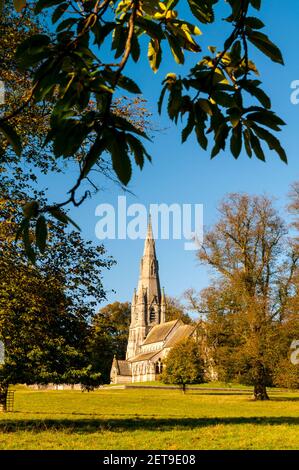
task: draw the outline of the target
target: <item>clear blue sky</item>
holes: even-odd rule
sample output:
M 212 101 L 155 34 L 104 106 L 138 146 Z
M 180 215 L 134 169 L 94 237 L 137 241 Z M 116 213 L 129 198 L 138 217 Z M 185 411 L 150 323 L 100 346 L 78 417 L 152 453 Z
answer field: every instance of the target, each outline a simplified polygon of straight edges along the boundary
M 264 193 L 275 196 L 279 207 L 284 208 L 290 184 L 298 178 L 299 105 L 292 105 L 290 101 L 290 85 L 293 80 L 299 80 L 299 65 L 297 47 L 299 40 L 298 20 L 299 16 L 299 2 L 289 1 L 284 4 L 279 0 L 263 0 L 264 5 L 260 17 L 266 24 L 265 31 L 275 43 L 279 44 L 285 59 L 285 67 L 273 63 L 251 47 L 250 54 L 255 61 L 261 74 L 264 89 L 271 95 L 274 110 L 288 123 L 280 136 L 288 155 L 289 162 L 287 166 L 281 162 L 275 153 L 267 152 L 267 162 L 263 163 L 257 160 L 250 160 L 243 154 L 236 162 L 227 150 L 211 162 L 208 154 L 199 148 L 194 138 L 190 138 L 187 143 L 181 145 L 179 130 L 169 120 L 164 109 L 162 118 L 158 116 L 156 105 L 164 76 L 169 72 L 185 74 L 196 61 L 195 56 L 189 54 L 185 66 L 177 66 L 167 52 L 162 66 L 158 73 L 154 75 L 145 59 L 137 65 L 130 64 L 126 73 L 133 76 L 142 89 L 153 117 L 154 125 L 164 130 L 155 134 L 154 143 L 147 146 L 153 158 L 153 164 L 146 164 L 142 173 L 137 168 L 129 188 L 135 195 L 126 194 L 128 204 L 137 202 L 147 205 L 151 203 L 202 203 L 204 207 L 204 224 L 209 227 L 217 218 L 216 204 L 228 192 Z M 156 245 L 160 268 L 160 279 L 168 295 L 180 296 L 186 288 L 194 287 L 199 290 L 209 284 L 209 273 L 204 267 L 199 266 L 194 252 L 185 251 L 183 241 L 173 241 L 157 240 Z M 143 241 L 117 240 L 109 240 L 104 243 L 108 253 L 118 261 L 109 273 L 104 273 L 104 284 L 107 290 L 115 289 L 116 293 L 108 292 L 108 302 L 131 300 L 133 290 L 137 283 L 140 257 L 143 249 Z M 98 194 L 78 209 L 72 209 L 70 214 L 82 227 L 83 236 L 100 243 L 96 238 L 94 232 L 96 222 L 95 209 L 98 204 L 103 203 L 117 204 L 117 195 L 124 195 L 119 188 L 105 183 L 106 189 Z M 203 50 L 207 50 L 207 45 L 221 45 L 228 27 L 220 19 L 225 16 L 225 3 L 220 1 L 223 5 L 218 8 L 218 24 L 202 28 L 204 33 L 199 40 Z M 47 184 L 51 189 L 48 193 L 56 199 L 62 194 L 62 178 L 48 179 Z M 75 176 L 69 173 L 69 186 Z

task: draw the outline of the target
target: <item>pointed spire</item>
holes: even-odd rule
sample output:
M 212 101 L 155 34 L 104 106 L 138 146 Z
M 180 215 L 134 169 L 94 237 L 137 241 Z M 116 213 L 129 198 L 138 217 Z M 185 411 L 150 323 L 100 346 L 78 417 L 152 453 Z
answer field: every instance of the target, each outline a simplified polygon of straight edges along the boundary
M 159 304 L 161 297 L 159 277 L 159 270 L 158 263 L 155 250 L 155 241 L 153 236 L 151 215 L 149 215 L 148 221 L 147 234 L 144 245 L 144 249 L 143 256 L 141 261 L 138 288 L 138 302 L 142 301 L 141 296 L 145 288 L 146 290 L 146 302 L 148 306 L 152 303 L 153 299 L 156 298 Z
M 148 218 L 147 234 L 147 238 L 152 238 L 153 240 L 152 225 L 152 220 L 151 213 L 149 213 Z
M 147 232 L 145 241 L 144 248 L 143 256 L 152 256 L 156 258 L 155 247 L 155 241 L 153 236 L 152 223 L 151 215 L 149 212 L 148 221 Z

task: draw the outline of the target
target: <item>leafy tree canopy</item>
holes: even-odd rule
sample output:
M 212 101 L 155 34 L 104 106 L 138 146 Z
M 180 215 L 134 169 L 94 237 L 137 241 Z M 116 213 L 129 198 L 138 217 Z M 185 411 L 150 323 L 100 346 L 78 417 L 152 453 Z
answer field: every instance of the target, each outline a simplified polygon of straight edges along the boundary
M 204 380 L 204 364 L 200 352 L 199 346 L 193 338 L 190 338 L 179 343 L 172 348 L 167 357 L 164 369 L 162 373 L 161 379 L 163 382 L 181 385 L 184 391 L 187 384 L 202 383 Z
M 101 381 L 104 383 L 110 383 L 110 372 L 114 355 L 119 359 L 125 359 L 128 337 L 130 321 L 130 311 L 131 307 L 129 302 L 115 302 L 102 308 L 95 316 L 92 323 L 92 328 L 90 333 L 89 348 L 91 354 L 92 362 L 94 369 L 101 372 Z
M 193 321 L 185 310 L 185 306 L 176 298 L 168 296 L 167 295 L 166 302 L 166 321 L 171 321 L 177 319 L 181 319 L 184 323 L 189 324 Z
M 22 244 L 15 242 L 15 231 L 21 217 L 19 202 L 24 200 L 31 189 L 30 185 L 25 186 L 22 180 L 17 187 L 15 179 L 10 180 L 7 176 L 0 181 L 0 189 L 2 196 L 0 203 L 0 339 L 5 345 L 5 364 L 0 367 L 0 402 L 4 405 L 8 385 L 12 383 L 85 383 L 89 385 L 99 383 L 100 375 L 92 366 L 87 351 L 87 345 L 90 333 L 90 325 L 96 306 L 107 297 L 102 282 L 102 271 L 111 267 L 114 261 L 106 255 L 103 246 L 93 246 L 91 242 L 84 241 L 76 231 L 66 231 L 65 226 L 57 223 L 54 218 L 48 222 L 49 233 L 48 242 L 51 249 L 39 258 L 34 267 L 28 260 Z M 40 230 L 45 230 L 41 225 Z
M 199 311 L 207 313 L 207 329 L 210 336 L 210 346 L 214 347 L 218 356 L 222 355 L 222 366 L 225 362 L 225 358 L 234 365 L 233 376 L 237 372 L 254 386 L 255 399 L 267 399 L 266 386 L 272 382 L 274 366 L 284 349 L 286 355 L 288 351 L 287 343 L 290 339 L 288 330 L 292 324 L 295 332 L 298 322 L 293 314 L 298 292 L 298 252 L 294 243 L 287 238 L 287 227 L 275 208 L 271 199 L 264 196 L 250 196 L 246 194 L 229 194 L 219 205 L 219 220 L 206 234 L 204 245 L 198 255 L 201 261 L 212 267 L 217 275 L 217 283 L 202 293 L 202 303 L 198 305 Z
M 262 90 L 257 69 L 249 55 L 252 46 L 273 61 L 283 65 L 283 58 L 279 49 L 263 31 L 264 25 L 259 16 L 262 0 L 228 0 L 229 15 L 224 19 L 232 28 L 220 51 L 210 45 L 208 54 L 202 51 L 200 44 L 201 25 L 216 24 L 215 7 L 221 0 L 190 0 L 186 2 L 193 20 L 189 22 L 179 16 L 180 0 L 90 0 L 86 1 L 58 0 L 39 0 L 34 3 L 34 11 L 39 19 L 44 13 L 51 16 L 52 25 L 50 33 L 40 30 L 29 35 L 18 47 L 15 59 L 18 70 L 23 71 L 28 79 L 28 89 L 19 99 L 19 105 L 5 110 L 0 120 L 0 131 L 5 145 L 10 145 L 19 157 L 26 151 L 26 143 L 15 119 L 28 107 L 37 106 L 51 107 L 48 114 L 49 128 L 42 144 L 51 151 L 56 161 L 72 159 L 83 148 L 78 179 L 69 192 L 69 198 L 64 204 L 80 204 L 87 195 L 77 198 L 77 192 L 83 180 L 88 179 L 91 171 L 107 154 L 117 178 L 124 186 L 129 183 L 132 173 L 132 158 L 140 169 L 146 160 L 151 160 L 145 144 L 149 137 L 145 131 L 130 120 L 116 113 L 113 106 L 113 97 L 120 92 L 141 94 L 140 85 L 125 73 L 129 59 L 137 63 L 142 56 L 147 55 L 152 71 L 156 72 L 169 50 L 177 64 L 183 64 L 186 52 L 196 55 L 195 64 L 184 78 L 171 72 L 164 79 L 158 109 L 161 113 L 164 98 L 168 99 L 167 110 L 170 119 L 176 123 L 183 120 L 182 142 L 186 141 L 191 133 L 195 133 L 199 146 L 206 150 L 209 139 L 213 141 L 211 153 L 212 158 L 229 145 L 231 154 L 238 159 L 243 146 L 249 156 L 265 161 L 263 142 L 286 163 L 287 157 L 278 139 L 273 133 L 280 131 L 284 123 L 271 108 L 270 97 Z M 26 239 L 28 221 L 40 224 L 40 214 L 50 213 L 64 222 L 70 221 L 58 205 L 51 207 L 34 200 L 25 210 L 25 220 L 22 230 Z M 14 0 L 16 11 L 26 13 L 30 7 L 26 0 Z M 4 7 L 4 24 L 11 9 Z M 38 245 L 44 246 L 44 240 L 38 231 L 40 239 Z M 111 54 L 106 46 L 111 42 Z

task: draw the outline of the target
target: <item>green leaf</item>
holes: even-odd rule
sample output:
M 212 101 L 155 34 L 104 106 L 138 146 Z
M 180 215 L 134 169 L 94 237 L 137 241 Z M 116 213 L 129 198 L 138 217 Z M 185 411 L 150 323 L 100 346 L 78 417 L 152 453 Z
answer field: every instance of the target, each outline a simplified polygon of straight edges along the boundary
M 265 129 L 260 127 L 261 126 L 253 125 L 252 128 L 258 137 L 266 142 L 270 150 L 274 150 L 279 156 L 281 160 L 285 163 L 287 163 L 287 156 L 285 151 L 281 145 L 279 141 L 275 136 Z
M 193 112 L 190 112 L 188 118 L 186 127 L 183 129 L 182 134 L 182 143 L 183 143 L 187 140 L 193 129 L 195 124 L 194 116 Z
M 67 215 L 59 208 L 57 207 L 52 207 L 48 208 L 48 210 L 51 215 L 58 220 L 63 223 L 66 224 L 70 223 L 80 231 L 81 231 L 80 227 Z
M 231 107 L 233 103 L 233 99 L 231 95 L 222 91 L 213 91 L 212 95 L 211 96 L 214 101 L 219 105 L 224 107 L 229 108 Z
M 168 87 L 166 83 L 162 89 L 161 92 L 158 102 L 158 113 L 161 114 L 161 113 L 164 97 Z
M 156 24 L 155 22 L 148 19 L 137 16 L 135 23 L 138 26 L 140 26 L 141 30 L 145 32 L 151 37 L 155 39 L 158 39 L 159 41 L 163 39 L 164 35 L 162 28 L 160 24 Z
M 167 33 L 165 33 L 168 40 L 171 51 L 175 60 L 178 64 L 184 64 L 184 54 L 180 46 L 180 44 L 177 38 L 166 32 Z
M 4 122 L 0 123 L 0 129 L 5 136 L 7 140 L 12 146 L 15 152 L 18 156 L 20 156 L 22 152 L 22 144 L 19 136 L 12 126 Z
M 250 141 L 250 134 L 248 129 L 245 129 L 243 133 L 245 148 L 246 152 L 250 159 L 252 156 L 252 151 Z
M 249 41 L 253 44 L 267 56 L 273 61 L 281 64 L 284 65 L 284 61 L 281 52 L 277 46 L 264 34 L 260 32 L 255 31 L 253 32 L 248 33 L 248 37 Z
M 124 133 L 114 131 L 111 135 L 111 137 L 107 143 L 107 147 L 111 155 L 113 168 L 117 176 L 122 184 L 127 185 L 131 178 L 132 173 L 132 169 L 130 159 L 128 153 L 128 149 Z
M 57 32 L 60 32 L 66 29 L 70 28 L 74 25 L 77 24 L 78 20 L 75 18 L 68 18 L 59 23 L 59 24 L 56 29 Z
M 193 108 L 194 112 L 195 128 L 195 132 L 199 145 L 205 150 L 207 149 L 208 141 L 208 140 L 205 134 L 205 130 L 206 126 L 205 122 L 207 118 L 207 114 L 202 110 L 201 106 L 197 103 L 196 102 Z
M 206 150 L 208 145 L 208 141 L 207 137 L 206 137 L 203 129 L 200 125 L 196 124 L 195 127 L 195 131 L 198 143 L 204 150 Z
M 245 25 L 248 26 L 253 29 L 262 29 L 265 25 L 261 20 L 255 17 L 246 17 L 245 21 Z
M 142 143 L 134 136 L 130 134 L 126 134 L 126 139 L 133 154 L 134 154 L 134 158 L 137 165 L 142 169 L 144 164 L 144 156 L 146 156 L 149 161 L 151 161 L 151 157 L 150 156 L 146 151 Z
M 115 58 L 116 58 L 120 57 L 123 53 L 125 48 L 127 35 L 126 29 L 121 25 L 117 25 L 119 26 L 116 26 L 113 32 L 113 37 L 111 49 L 116 51 L 115 54 Z
M 167 109 L 170 119 L 175 121 L 176 122 L 177 122 L 178 116 L 181 108 L 182 100 L 181 89 L 176 87 L 171 89 L 169 97 Z
M 57 7 L 54 12 L 52 16 L 52 22 L 53 24 L 57 22 L 66 11 L 69 5 L 68 3 L 63 3 Z
M 97 21 L 92 29 L 92 33 L 93 31 L 95 38 L 93 42 L 99 46 L 101 46 L 106 37 L 115 29 L 116 25 L 116 23 L 112 22 L 107 22 L 103 25 L 102 25 L 98 22 Z
M 104 138 L 102 137 L 97 137 L 94 143 L 90 148 L 85 158 L 83 167 L 81 171 L 81 173 L 82 177 L 86 177 L 91 169 L 99 160 L 103 151 L 104 151 L 106 146 L 106 142 Z
M 53 147 L 54 153 L 57 158 L 61 156 L 67 157 L 71 157 L 78 151 L 80 147 L 83 143 L 90 130 L 86 124 L 79 121 L 75 119 L 66 119 L 60 122 L 59 126 L 54 129 L 53 142 Z
M 241 124 L 239 124 L 233 129 L 232 134 L 232 136 L 230 142 L 230 147 L 232 154 L 236 160 L 239 156 L 242 148 L 242 128 Z
M 251 5 L 257 10 L 260 10 L 261 6 L 261 0 L 250 0 Z
M 137 63 L 140 57 L 140 52 L 141 52 L 139 43 L 138 38 L 139 37 L 135 34 L 134 33 L 132 37 L 131 50 L 131 55 L 134 61 L 135 62 Z
M 31 66 L 36 64 L 48 56 L 49 51 L 48 47 L 50 43 L 50 37 L 45 34 L 36 34 L 31 36 L 20 44 L 17 49 L 15 57 L 16 57 L 19 67 L 23 68 L 27 68 Z
M 237 127 L 240 121 L 241 117 L 241 112 L 239 108 L 234 107 L 234 108 L 229 109 L 228 112 L 231 124 L 232 124 L 233 128 Z
M 197 102 L 198 104 L 205 113 L 211 116 L 213 115 L 213 111 L 212 110 L 210 101 L 206 99 L 199 99 Z
M 263 110 L 261 107 L 261 111 L 257 111 L 249 114 L 245 117 L 249 120 L 252 121 L 257 122 L 271 128 L 272 129 L 278 131 L 280 131 L 280 127 L 278 126 L 282 126 L 286 123 L 272 112 L 267 110 Z
M 219 147 L 220 149 L 225 150 L 226 142 L 230 129 L 226 122 L 221 120 L 218 122 L 213 122 L 213 124 L 215 135 L 215 141 Z M 212 120 L 215 117 L 213 116 Z
M 265 108 L 270 109 L 271 107 L 271 101 L 264 91 L 257 86 L 256 83 L 260 84 L 260 82 L 259 81 L 251 80 L 240 80 L 238 83 L 241 87 L 253 96 L 255 96 L 259 101 Z
M 261 146 L 258 138 L 251 132 L 250 133 L 250 140 L 252 148 L 254 152 L 258 159 L 264 162 L 265 162 L 265 156 Z
M 209 0 L 188 0 L 188 3 L 192 13 L 200 22 L 205 24 L 214 22 L 214 15 L 212 5 L 216 2 Z
M 48 236 L 47 223 L 45 218 L 42 214 L 37 220 L 36 225 L 36 244 L 40 252 L 43 253 L 45 252 L 47 237 Z
M 159 41 L 156 39 L 151 39 L 148 46 L 148 57 L 150 65 L 152 69 L 155 73 L 158 71 L 161 61 L 162 57 L 162 53 Z
M 215 155 L 216 157 L 219 153 L 221 149 L 219 145 L 216 143 L 213 148 L 211 154 L 211 159 L 215 158 Z
M 240 62 L 241 58 L 241 42 L 239 41 L 235 41 L 231 49 L 230 53 L 230 57 L 232 61 L 236 62 Z
M 132 93 L 137 94 L 141 94 L 141 91 L 137 84 L 130 78 L 123 75 L 122 74 L 118 81 L 118 85 L 122 88 Z
M 26 6 L 27 0 L 13 0 L 14 5 L 15 9 L 17 12 L 21 12 L 24 7 Z
M 118 128 L 122 130 L 132 132 L 137 134 L 148 140 L 150 140 L 150 139 L 145 132 L 140 129 L 133 124 L 127 119 L 122 116 L 118 115 L 112 115 L 111 119 L 113 120 L 113 126 Z

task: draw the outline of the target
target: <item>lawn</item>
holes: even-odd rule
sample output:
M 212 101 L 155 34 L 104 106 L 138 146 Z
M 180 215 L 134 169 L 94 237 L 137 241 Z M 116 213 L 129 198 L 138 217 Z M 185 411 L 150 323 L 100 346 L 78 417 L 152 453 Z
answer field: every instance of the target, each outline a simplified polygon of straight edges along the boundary
M 157 449 L 170 450 L 193 449 L 299 449 L 299 393 L 291 392 L 270 392 L 272 400 L 264 403 L 252 401 L 248 392 L 220 391 L 210 391 L 203 388 L 183 394 L 180 390 L 129 389 L 123 390 L 108 388 L 92 392 L 68 391 L 36 391 L 25 389 L 17 389 L 15 396 L 15 411 L 11 413 L 0 413 L 0 449 Z

